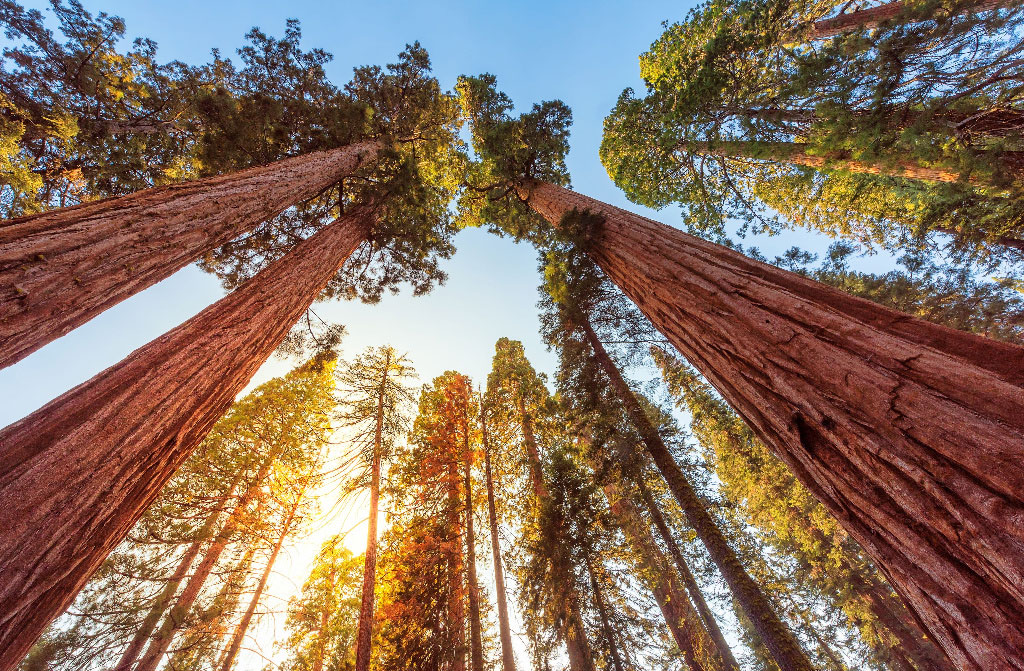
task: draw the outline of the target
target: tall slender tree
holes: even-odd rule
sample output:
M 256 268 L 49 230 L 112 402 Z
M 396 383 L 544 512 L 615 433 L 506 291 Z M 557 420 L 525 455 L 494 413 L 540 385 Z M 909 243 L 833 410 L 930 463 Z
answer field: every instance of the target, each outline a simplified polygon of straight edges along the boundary
M 389 346 L 367 349 L 359 358 L 341 368 L 339 378 L 343 406 L 342 417 L 343 423 L 355 431 L 353 440 L 360 455 L 360 465 L 366 472 L 361 472 L 354 478 L 358 486 L 365 486 L 366 475 L 369 475 L 369 513 L 362 596 L 356 645 L 356 671 L 366 671 L 370 665 L 375 599 L 378 524 L 378 511 L 382 466 L 382 462 L 390 458 L 396 438 L 407 428 L 405 411 L 413 399 L 411 389 L 405 385 L 415 374 L 408 359 Z
M 484 469 L 488 506 L 488 517 L 495 583 L 502 662 L 502 671 L 515 671 L 515 661 L 510 628 L 505 582 L 496 506 L 490 444 L 487 428 L 487 408 L 481 393 L 479 401 L 479 412 L 482 446 L 484 457 Z
M 334 671 L 344 668 L 350 668 L 354 661 L 353 651 L 356 638 L 360 605 L 363 561 L 361 557 L 355 556 L 342 545 L 342 537 L 336 536 L 324 542 L 300 594 L 289 601 L 285 628 L 289 635 L 282 646 L 288 655 L 282 667 L 291 671 Z

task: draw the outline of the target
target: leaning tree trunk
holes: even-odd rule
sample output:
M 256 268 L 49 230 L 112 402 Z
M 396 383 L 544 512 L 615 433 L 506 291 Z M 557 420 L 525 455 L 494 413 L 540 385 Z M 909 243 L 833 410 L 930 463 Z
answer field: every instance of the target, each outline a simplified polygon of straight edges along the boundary
M 229 646 L 222 660 L 219 671 L 230 671 L 238 654 L 242 642 L 254 616 L 278 555 L 291 528 L 302 500 L 305 490 L 304 488 L 302 493 L 296 496 L 296 500 L 290 508 L 281 530 L 248 606 L 234 632 Z
M 571 671 L 595 671 L 592 653 L 580 610 L 579 598 L 575 588 L 572 584 L 572 578 L 565 566 L 559 561 L 554 568 L 560 581 L 570 590 L 566 605 L 566 615 L 562 633 L 565 640 Z M 543 468 L 530 414 L 526 411 L 524 399 L 520 393 L 518 404 L 522 433 L 536 502 L 538 506 L 549 497 L 549 492 L 543 480 Z
M 814 22 L 810 30 L 803 38 L 809 41 L 821 40 L 847 32 L 877 27 L 882 23 L 899 17 L 907 8 L 906 3 L 901 0 L 891 2 L 866 9 L 847 13 Z M 1016 0 L 978 0 L 965 3 L 960 8 L 961 13 L 987 11 L 1016 5 Z M 911 19 L 915 21 L 925 20 L 922 18 Z
M 181 558 L 174 572 L 167 581 L 150 608 L 128 647 L 123 653 L 113 671 L 131 671 L 146 643 L 170 605 L 176 593 L 204 544 L 213 534 L 225 505 L 232 497 L 238 482 L 237 476 L 227 490 L 218 500 L 217 506 L 210 514 Z
M 355 248 L 366 238 L 373 222 L 373 208 L 358 207 L 302 243 L 231 294 L 88 381 L 0 432 L 0 667 L 0 671 L 13 669 L 52 619 L 64 611 L 87 580 L 148 507 L 170 477 L 195 448 Z
M 476 571 L 475 538 L 474 530 L 471 467 L 472 457 L 469 442 L 469 418 L 467 407 L 464 419 L 464 479 L 466 544 L 467 580 L 467 587 L 469 610 L 471 664 L 473 671 L 483 671 L 484 664 L 481 633 L 480 604 L 480 597 Z
M 726 671 L 739 671 L 739 666 L 711 610 L 703 596 L 700 587 L 668 526 L 666 521 L 642 478 L 638 476 L 635 481 L 638 486 L 645 507 L 675 563 L 692 602 L 723 661 Z
M 604 635 L 607 642 L 615 671 L 624 671 L 624 667 L 609 617 L 603 594 L 589 555 L 585 555 L 584 558 L 594 598 L 594 604 L 597 608 Z
M 924 166 L 911 160 L 899 159 L 869 163 L 853 159 L 843 152 L 835 152 L 823 154 L 809 154 L 807 143 L 782 141 L 772 142 L 757 142 L 735 140 L 711 142 L 697 141 L 681 144 L 680 149 L 700 155 L 743 158 L 798 165 L 819 169 L 902 178 L 915 180 L 951 183 L 962 181 L 972 185 L 980 185 L 985 183 L 971 176 L 965 176 L 955 170 Z M 1007 150 L 1000 153 L 1000 168 L 1007 175 L 1016 180 L 1024 179 L 1024 151 Z
M 373 453 L 371 463 L 370 507 L 368 521 L 367 544 L 364 561 L 364 569 L 359 620 L 356 645 L 356 671 L 368 671 L 370 665 L 372 634 L 374 621 L 377 548 L 377 533 L 384 412 L 384 399 L 386 391 L 388 373 L 391 363 L 391 349 L 387 352 L 380 385 L 378 389 L 378 400 L 376 412 Z
M 379 142 L 364 142 L 326 152 L 319 152 L 221 176 L 144 190 L 135 194 L 0 222 L 0 368 L 13 364 L 44 345 L 78 327 L 110 307 L 151 286 L 227 242 L 300 201 L 313 197 L 377 156 Z
M 705 546 L 746 616 L 780 668 L 795 671 L 812 671 L 813 667 L 794 635 L 778 616 L 760 587 L 749 575 L 706 507 L 692 487 L 654 426 L 598 338 L 585 315 L 580 314 L 576 325 L 582 329 L 598 363 L 609 379 L 616 394 L 623 403 L 651 458 L 663 476 L 695 532 Z
M 938 644 L 960 669 L 1024 670 L 1024 383 L 1024 348 L 926 322 L 763 263 L 653 221 L 550 184 L 534 183 L 523 194 L 534 208 L 555 225 L 574 208 L 605 218 L 588 253 L 680 352 L 688 359 L 866 550 Z
M 485 465 L 485 477 L 488 505 L 488 517 L 490 532 L 497 604 L 499 629 L 502 657 L 502 671 L 515 671 L 515 666 L 508 612 L 507 595 L 505 586 L 497 519 L 490 455 L 490 450 L 486 420 L 486 411 L 481 401 L 480 408 L 480 416 Z
M 676 577 L 667 564 L 664 557 L 655 544 L 649 530 L 645 530 L 638 512 L 632 502 L 622 496 L 614 485 L 606 484 L 604 489 L 611 511 L 637 557 L 644 571 L 650 578 L 650 586 L 668 627 L 689 668 L 693 671 L 705 671 L 704 660 L 713 660 L 717 664 L 711 668 L 723 669 L 722 661 L 713 657 L 714 645 L 701 623 L 699 616 L 693 609 Z M 791 668 L 783 665 L 783 669 Z
M 266 456 L 259 470 L 221 529 L 208 548 L 204 556 L 166 616 L 135 667 L 135 671 L 155 671 L 179 630 L 184 626 L 187 617 L 215 566 L 248 515 L 248 507 L 255 501 L 261 501 L 263 483 L 269 474 L 274 461 L 277 457 L 277 453 Z

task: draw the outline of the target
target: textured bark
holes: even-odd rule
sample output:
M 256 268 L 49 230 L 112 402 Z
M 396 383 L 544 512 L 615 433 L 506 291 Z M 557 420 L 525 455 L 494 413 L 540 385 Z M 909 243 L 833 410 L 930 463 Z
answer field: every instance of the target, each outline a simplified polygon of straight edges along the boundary
M 151 607 L 132 640 L 115 667 L 115 671 L 130 671 L 134 666 L 146 643 L 170 605 L 177 591 L 206 541 L 211 537 L 218 524 L 221 512 L 234 494 L 238 479 L 236 478 L 219 500 L 216 508 L 208 517 L 183 555 L 177 566 Z
M 604 488 L 611 510 L 648 577 L 650 587 L 661 610 L 667 626 L 691 671 L 703 671 L 707 668 L 701 660 L 710 658 L 714 647 L 713 643 L 701 623 L 697 613 L 693 609 L 675 575 L 670 569 L 632 502 L 621 496 L 614 484 L 607 484 Z M 719 664 L 712 668 L 721 668 L 721 659 L 715 659 Z M 783 669 L 791 668 L 783 665 Z
M 594 603 L 598 611 L 604 635 L 607 642 L 615 671 L 624 671 L 624 667 L 615 637 L 614 630 L 610 623 L 604 598 L 602 591 L 589 556 L 585 556 L 586 565 L 594 598 Z
M 877 27 L 882 23 L 900 17 L 907 5 L 901 0 L 891 2 L 866 9 L 847 13 L 814 22 L 810 31 L 804 38 L 809 41 L 821 40 L 847 32 Z M 961 8 L 962 13 L 973 12 L 979 12 L 1006 7 L 1011 7 L 1016 4 L 1016 0 L 978 0 L 977 2 L 967 3 Z
M 371 466 L 370 508 L 368 521 L 367 544 L 365 555 L 360 612 L 356 646 L 356 671 L 368 671 L 371 658 L 371 647 L 375 605 L 375 584 L 377 552 L 377 532 L 384 411 L 384 397 L 386 392 L 387 374 L 391 364 L 391 349 L 387 353 L 380 386 L 378 390 L 378 400 L 375 425 L 374 444 Z
M 149 189 L 131 195 L 0 222 L 0 368 L 11 365 L 51 341 L 63 335 L 111 307 L 167 277 L 216 248 L 298 202 L 314 196 L 375 157 L 380 144 L 368 142 L 298 157 L 222 176 Z
M 508 612 L 507 598 L 502 561 L 495 501 L 485 409 L 481 403 L 480 414 L 485 464 L 485 476 L 488 504 L 488 518 L 489 522 L 498 615 L 498 619 L 502 658 L 502 671 L 515 671 L 515 666 Z
M 464 424 L 464 476 L 465 516 L 467 564 L 467 587 L 469 610 L 471 667 L 473 671 L 483 671 L 484 664 L 481 633 L 480 606 L 480 598 L 476 570 L 475 540 L 473 514 L 472 484 L 471 477 L 471 455 L 469 443 L 469 425 L 467 412 Z
M 241 646 L 242 642 L 254 616 L 279 553 L 295 519 L 299 507 L 302 501 L 302 495 L 299 495 L 291 507 L 280 534 L 277 539 L 248 606 L 237 626 L 220 665 L 220 671 L 229 671 L 233 665 Z
M 884 163 L 868 163 L 852 159 L 840 152 L 823 155 L 807 154 L 807 144 L 796 142 L 769 142 L 721 141 L 716 143 L 700 142 L 690 142 L 680 147 L 696 154 L 713 156 L 747 158 L 805 166 L 825 170 L 833 170 L 919 180 L 951 183 L 961 181 L 963 175 L 952 170 L 923 166 L 912 161 L 899 159 Z M 1016 179 L 1024 178 L 1024 151 L 1007 150 L 1000 154 L 1003 170 Z M 975 185 L 984 183 L 968 175 L 965 182 Z
M 605 218 L 589 252 L 592 258 L 691 363 L 867 551 L 933 639 L 960 669 L 1024 670 L 1024 414 L 1024 348 L 932 324 L 757 261 L 672 228 L 550 184 L 537 183 L 528 195 L 532 206 L 554 224 L 573 209 L 588 210 Z
M 136 671 L 155 671 L 179 630 L 184 626 L 187 617 L 199 596 L 206 582 L 223 553 L 247 517 L 249 506 L 261 496 L 263 483 L 269 474 L 277 454 L 265 458 L 258 472 L 240 499 L 221 529 L 208 548 L 204 556 L 166 616 L 135 667 Z
M 585 317 L 581 315 L 578 326 L 582 328 L 598 363 L 607 375 L 616 393 L 622 401 L 652 460 L 664 478 L 687 518 L 688 522 L 707 549 L 712 560 L 718 568 L 740 606 L 780 668 L 795 671 L 812 671 L 813 667 L 792 632 L 781 620 L 759 586 L 748 574 L 718 526 L 674 459 L 658 432 L 632 392 Z
M 703 596 L 700 587 L 690 569 L 657 504 L 641 479 L 637 478 L 637 483 L 645 507 L 675 563 L 692 602 L 697 611 L 723 662 L 724 668 L 730 671 L 739 671 L 739 666 L 711 610 Z
M 935 645 L 931 640 L 927 639 L 919 626 L 911 617 L 909 612 L 892 595 L 888 587 L 877 577 L 869 577 L 859 589 L 866 601 L 870 610 L 877 620 L 896 640 L 898 644 L 890 646 L 889 653 L 895 665 L 908 665 L 911 660 L 917 668 L 929 671 L 949 671 L 952 667 L 950 661 Z M 910 660 L 904 664 L 903 659 Z
M 63 611 L 112 549 L 124 538 L 178 467 L 184 462 L 359 243 L 365 240 L 374 217 L 371 208 L 360 207 L 311 237 L 228 296 L 100 374 L 0 432 L 0 671 L 13 669 L 48 623 Z

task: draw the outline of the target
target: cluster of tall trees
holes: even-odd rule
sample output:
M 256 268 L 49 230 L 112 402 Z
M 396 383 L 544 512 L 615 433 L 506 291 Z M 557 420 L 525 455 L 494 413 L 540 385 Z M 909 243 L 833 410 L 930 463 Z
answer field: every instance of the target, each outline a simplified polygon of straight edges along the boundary
M 0 364 L 9 365 L 192 262 L 220 277 L 228 296 L 0 433 L 0 668 L 232 669 L 263 613 L 276 560 L 309 524 L 330 485 L 369 504 L 366 553 L 354 557 L 340 528 L 323 544 L 300 593 L 288 603 L 281 663 L 293 669 L 571 669 L 967 669 L 1024 670 L 1024 470 L 1024 311 L 1020 291 L 1022 140 L 1020 7 L 995 0 L 904 0 L 863 6 L 819 0 L 710 0 L 666 32 L 640 60 L 646 95 L 625 92 L 607 120 L 600 158 L 628 197 L 652 207 L 679 201 L 692 235 L 571 191 L 566 163 L 572 112 L 556 99 L 519 113 L 491 75 L 464 76 L 447 92 L 431 73 L 427 51 L 412 43 L 389 65 L 359 67 L 343 88 L 326 78 L 327 52 L 302 50 L 296 21 L 279 40 L 254 28 L 236 63 L 215 53 L 209 65 L 161 64 L 150 41 L 119 51 L 124 22 L 64 0 L 51 0 L 60 35 L 48 29 L 41 13 L 0 0 L 0 19 L 12 40 L 0 72 L 0 203 L 9 219 L 0 226 Z M 560 360 L 552 379 L 535 371 L 518 340 L 499 339 L 486 384 L 450 370 L 415 392 L 410 361 L 388 346 L 339 361 L 340 326 L 318 322 L 313 301 L 355 297 L 373 303 L 405 283 L 420 295 L 442 280 L 456 230 L 479 225 L 537 247 L 542 335 Z M 773 261 L 727 240 L 737 221 L 740 235 L 806 225 L 840 238 L 822 261 L 796 247 Z M 303 357 L 296 370 L 234 400 L 274 351 Z M 874 246 L 901 253 L 899 269 L 872 275 L 850 266 L 856 252 Z M 657 370 L 662 382 L 644 387 L 637 378 Z M 666 399 L 688 418 L 684 429 Z

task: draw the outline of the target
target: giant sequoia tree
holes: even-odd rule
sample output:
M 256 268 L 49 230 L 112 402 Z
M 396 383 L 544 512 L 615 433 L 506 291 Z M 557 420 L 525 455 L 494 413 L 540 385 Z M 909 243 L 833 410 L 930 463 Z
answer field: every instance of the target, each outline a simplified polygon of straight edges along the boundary
M 549 114 L 540 125 L 528 115 L 512 120 L 509 100 L 493 91 L 493 79 L 465 79 L 459 90 L 474 121 L 474 143 L 485 164 L 477 172 L 495 179 L 485 190 L 484 216 L 512 214 L 490 222 L 518 235 L 545 235 L 523 203 L 556 228 L 574 211 L 590 213 L 591 227 L 576 233 L 594 262 L 709 381 L 875 560 L 936 641 L 961 669 L 977 663 L 1005 670 L 1020 667 L 1022 594 L 1017 586 L 1024 575 L 1024 542 L 1011 514 L 992 516 L 993 504 L 1010 511 L 1020 509 L 1020 446 L 1023 435 L 1022 348 L 928 323 L 874 304 L 539 179 L 558 172 L 559 159 L 521 148 L 521 137 L 532 131 L 549 131 L 550 147 L 564 144 L 565 127 Z
M 413 45 L 389 69 L 368 68 L 357 79 L 360 95 L 387 107 L 377 123 L 401 136 L 416 135 L 415 140 L 398 146 L 371 179 L 349 189 L 322 215 L 338 217 L 280 257 L 284 249 L 261 254 L 257 273 L 226 298 L 117 365 L 3 431 L 1 440 L 8 469 L 0 476 L 5 522 L 10 541 L 4 543 L 3 575 L 8 578 L 0 589 L 6 628 L 13 642 L 4 650 L 3 665 L 14 665 L 48 621 L 63 609 L 95 568 L 126 532 L 241 389 L 324 287 L 373 300 L 385 289 L 407 279 L 422 293 L 442 277 L 436 257 L 450 255 L 452 230 L 447 204 L 456 185 L 450 173 L 460 165 L 453 103 L 430 75 L 426 52 Z M 57 545 L 47 540 L 56 528 L 93 528 L 91 535 L 61 534 Z M 358 252 L 359 266 L 342 268 L 352 253 Z M 71 565 L 69 557 L 87 558 Z

